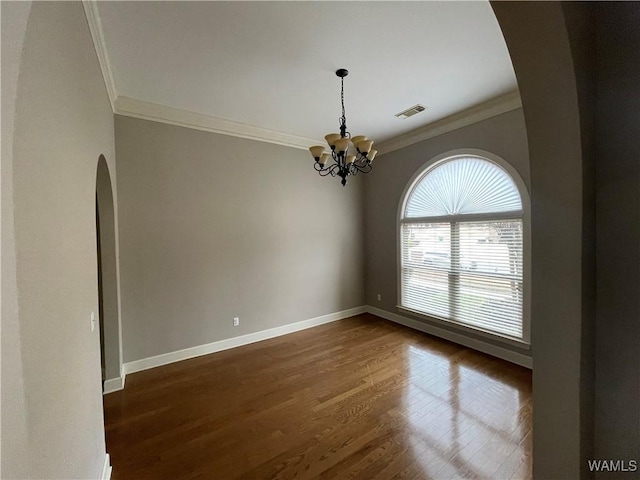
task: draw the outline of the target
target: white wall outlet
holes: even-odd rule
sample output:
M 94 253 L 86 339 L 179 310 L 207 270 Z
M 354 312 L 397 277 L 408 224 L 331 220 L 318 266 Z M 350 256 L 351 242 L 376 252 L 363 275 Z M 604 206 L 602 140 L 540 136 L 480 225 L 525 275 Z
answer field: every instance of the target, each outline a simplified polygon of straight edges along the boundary
M 379 292 L 377 295 L 377 301 L 379 301 L 380 303 L 381 299 L 381 295 Z
M 239 326 L 240 321 L 239 318 L 240 317 L 234 317 L 233 320 L 233 326 L 235 327 Z
M 91 332 L 94 332 L 96 325 L 96 317 L 95 312 L 91 312 L 90 316 L 90 320 Z

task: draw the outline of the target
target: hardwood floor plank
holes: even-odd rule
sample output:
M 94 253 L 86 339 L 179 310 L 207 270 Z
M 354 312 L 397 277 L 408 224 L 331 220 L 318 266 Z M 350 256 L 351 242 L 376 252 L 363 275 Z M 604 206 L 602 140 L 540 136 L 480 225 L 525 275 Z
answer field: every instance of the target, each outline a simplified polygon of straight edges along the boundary
M 391 323 L 365 313 L 355 317 L 273 339 L 129 375 L 125 390 L 104 396 L 107 448 L 112 458 L 113 480 L 178 479 L 370 479 L 531 478 L 531 373 L 526 369 Z

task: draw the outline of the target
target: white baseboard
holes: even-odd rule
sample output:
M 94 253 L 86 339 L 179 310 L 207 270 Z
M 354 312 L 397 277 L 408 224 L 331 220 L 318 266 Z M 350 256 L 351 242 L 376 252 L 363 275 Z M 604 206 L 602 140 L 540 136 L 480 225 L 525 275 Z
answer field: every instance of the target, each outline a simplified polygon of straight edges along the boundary
M 522 354 L 472 338 L 425 323 L 371 306 L 366 306 L 367 312 L 385 319 L 450 341 L 519 365 L 531 369 L 532 367 L 532 358 L 526 355 Z
M 125 381 L 125 376 L 124 374 L 121 376 L 113 379 L 105 380 L 103 386 L 103 394 L 107 394 L 124 389 Z
M 101 480 L 110 480 L 112 472 L 112 467 L 110 463 L 110 455 L 106 452 L 102 471 Z
M 124 368 L 124 373 L 129 374 L 172 363 L 245 345 L 303 330 L 364 313 L 366 309 L 365 305 L 350 309 L 325 315 L 294 323 L 245 335 L 239 336 L 185 349 L 125 363 Z

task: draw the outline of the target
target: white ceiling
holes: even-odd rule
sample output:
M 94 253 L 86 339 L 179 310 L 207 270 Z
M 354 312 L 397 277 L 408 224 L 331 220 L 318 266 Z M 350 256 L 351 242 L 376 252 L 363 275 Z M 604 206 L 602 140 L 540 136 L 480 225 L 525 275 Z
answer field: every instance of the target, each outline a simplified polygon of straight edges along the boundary
M 499 26 L 488 2 L 192 2 L 134 1 L 130 2 L 99 2 L 98 7 L 106 49 L 117 95 L 229 120 L 310 139 L 319 139 L 338 128 L 340 82 L 333 72 L 342 66 L 351 72 L 345 80 L 345 98 L 348 128 L 353 135 L 365 134 L 379 143 L 517 89 L 516 79 Z M 393 115 L 417 103 L 427 105 L 427 111 L 405 120 L 398 119 Z

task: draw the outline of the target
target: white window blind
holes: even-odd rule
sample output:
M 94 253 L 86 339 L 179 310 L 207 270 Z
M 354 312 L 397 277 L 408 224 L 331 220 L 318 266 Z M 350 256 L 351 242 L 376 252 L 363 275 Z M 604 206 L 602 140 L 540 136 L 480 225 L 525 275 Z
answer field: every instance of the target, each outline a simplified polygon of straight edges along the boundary
M 519 192 L 513 180 L 506 171 L 494 163 L 480 157 L 456 157 L 428 170 L 409 192 L 400 225 L 401 261 L 401 306 L 434 317 L 505 337 L 522 340 L 524 335 L 523 322 L 523 231 L 522 204 Z

